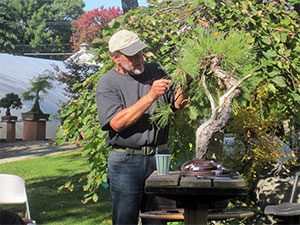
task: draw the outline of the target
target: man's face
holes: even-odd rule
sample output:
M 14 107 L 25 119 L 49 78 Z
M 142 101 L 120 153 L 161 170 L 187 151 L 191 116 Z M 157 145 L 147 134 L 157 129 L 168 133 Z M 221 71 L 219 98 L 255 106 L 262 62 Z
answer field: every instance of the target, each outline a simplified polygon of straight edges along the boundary
M 127 56 L 123 54 L 120 54 L 118 58 L 119 60 L 117 61 L 119 61 L 118 65 L 124 74 L 135 75 L 140 75 L 144 70 L 144 61 L 142 51 L 141 51 L 136 54 L 132 56 Z

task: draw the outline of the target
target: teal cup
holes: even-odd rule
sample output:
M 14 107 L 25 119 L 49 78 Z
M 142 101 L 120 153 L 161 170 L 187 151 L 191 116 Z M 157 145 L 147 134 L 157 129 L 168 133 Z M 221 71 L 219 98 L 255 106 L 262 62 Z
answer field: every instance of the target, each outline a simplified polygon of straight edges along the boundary
M 169 174 L 170 163 L 171 155 L 172 154 L 157 154 L 155 155 L 157 171 L 158 175 L 165 175 Z

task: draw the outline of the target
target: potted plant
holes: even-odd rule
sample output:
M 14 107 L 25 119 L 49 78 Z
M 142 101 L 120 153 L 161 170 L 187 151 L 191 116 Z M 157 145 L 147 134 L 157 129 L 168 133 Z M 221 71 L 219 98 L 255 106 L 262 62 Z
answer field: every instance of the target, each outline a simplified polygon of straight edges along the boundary
M 42 98 L 40 93 L 47 93 L 47 90 L 53 87 L 52 83 L 53 77 L 47 69 L 44 73 L 30 80 L 31 87 L 27 91 L 23 93 L 23 100 L 34 100 L 34 104 L 31 110 L 21 114 L 24 121 L 23 136 L 23 140 L 26 141 L 45 140 L 46 136 L 46 122 L 50 115 L 45 113 L 41 110 L 39 102 Z
M 10 110 L 12 108 L 18 109 L 22 107 L 22 103 L 20 98 L 17 94 L 13 93 L 7 93 L 0 101 L 0 107 L 4 108 L 6 109 L 5 116 L 2 117 L 2 121 L 4 121 L 7 123 L 6 128 L 6 138 L 7 142 L 15 142 L 16 140 L 16 134 L 15 123 L 17 120 L 17 116 L 12 116 Z
M 40 108 L 39 100 L 40 102 L 41 98 L 42 100 L 41 93 L 47 94 L 47 89 L 51 89 L 53 87 L 52 82 L 53 78 L 50 73 L 51 72 L 46 70 L 44 73 L 39 75 L 31 80 L 30 81 L 31 87 L 29 87 L 27 91 L 22 94 L 23 98 L 25 101 L 34 100 L 34 104 L 31 110 L 22 114 L 22 118 L 25 120 L 35 120 L 44 119 L 48 120 L 49 116 L 49 114 L 45 114 Z
M 22 106 L 23 105 L 20 98 L 17 94 L 13 93 L 7 93 L 0 101 L 0 107 L 6 109 L 5 116 L 2 117 L 2 120 L 5 121 L 13 121 L 17 120 L 17 116 L 12 116 L 10 110 L 11 108 L 20 109 Z

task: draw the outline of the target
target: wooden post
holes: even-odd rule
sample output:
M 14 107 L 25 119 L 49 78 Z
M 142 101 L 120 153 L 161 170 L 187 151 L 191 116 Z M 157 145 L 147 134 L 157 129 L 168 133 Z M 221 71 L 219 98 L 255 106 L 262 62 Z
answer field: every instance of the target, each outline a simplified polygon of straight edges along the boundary
M 10 143 L 15 142 L 16 142 L 16 135 L 15 126 L 15 122 L 7 122 L 6 131 L 6 141 Z
M 196 208 L 185 208 L 184 211 L 184 224 L 187 225 L 196 225 L 194 224 L 201 225 L 207 225 L 207 224 L 208 204 L 202 204 L 198 203 L 198 207 Z

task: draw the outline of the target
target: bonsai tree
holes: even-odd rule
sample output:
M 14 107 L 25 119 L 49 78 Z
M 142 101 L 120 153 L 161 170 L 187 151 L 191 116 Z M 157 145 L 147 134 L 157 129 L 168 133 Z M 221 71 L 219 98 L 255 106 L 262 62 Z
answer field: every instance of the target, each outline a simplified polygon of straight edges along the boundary
M 28 101 L 29 100 L 35 100 L 33 107 L 31 110 L 33 112 L 37 112 L 43 114 L 43 113 L 40 108 L 39 103 L 40 100 L 42 99 L 41 94 L 41 93 L 46 94 L 48 89 L 50 89 L 54 86 L 53 85 L 51 81 L 54 79 L 50 71 L 46 70 L 45 69 L 44 73 L 37 76 L 30 80 L 30 82 L 29 82 L 31 86 L 27 91 L 22 94 L 24 100 Z
M 201 159 L 205 158 L 210 142 L 215 134 L 223 129 L 230 118 L 234 104 L 238 96 L 240 101 L 246 98 L 241 95 L 249 92 L 248 88 L 256 84 L 253 82 L 247 82 L 246 86 L 242 84 L 255 75 L 254 71 L 258 68 L 254 57 L 253 50 L 249 48 L 248 41 L 245 33 L 236 30 L 232 30 L 228 32 L 220 32 L 217 30 L 204 29 L 200 28 L 195 30 L 195 34 L 199 39 L 188 39 L 183 49 L 179 62 L 180 66 L 183 70 L 182 77 L 186 73 L 190 74 L 193 80 L 189 87 L 189 92 L 191 109 L 197 109 L 199 120 L 202 116 L 202 124 L 197 124 L 195 142 L 196 158 Z M 209 111 L 204 119 L 200 112 L 205 110 Z
M 20 109 L 22 106 L 23 105 L 20 98 L 17 94 L 13 93 L 7 93 L 0 101 L 0 107 L 6 109 L 6 111 L 5 115 L 7 116 L 11 116 L 10 110 L 11 108 Z

